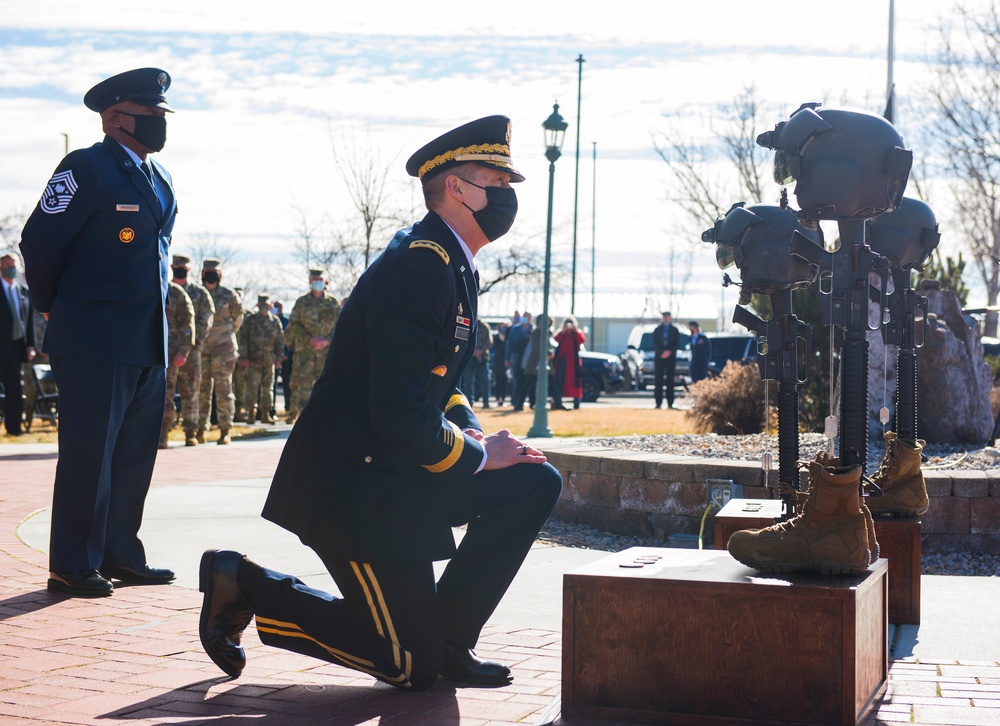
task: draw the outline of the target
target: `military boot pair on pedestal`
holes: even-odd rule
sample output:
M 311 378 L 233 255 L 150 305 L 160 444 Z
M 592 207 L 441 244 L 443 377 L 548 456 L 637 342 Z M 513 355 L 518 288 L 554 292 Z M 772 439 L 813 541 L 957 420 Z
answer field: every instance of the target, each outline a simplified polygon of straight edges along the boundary
M 728 550 L 732 556 L 745 565 L 764 572 L 788 573 L 801 571 L 828 574 L 862 573 L 878 556 L 878 547 L 871 515 L 860 494 L 861 467 L 840 467 L 839 460 L 823 452 L 805 466 L 809 471 L 809 485 L 800 513 L 788 520 L 763 529 L 737 531 L 729 539 Z
M 873 516 L 911 516 L 925 514 L 929 501 L 921 468 L 921 453 L 924 442 L 919 440 L 911 444 L 899 440 L 894 432 L 885 434 L 886 450 L 871 481 L 882 491 L 881 496 L 861 497 L 861 467 L 840 467 L 839 460 L 823 452 L 805 466 L 810 470 L 808 491 L 799 494 L 796 517 L 763 529 L 735 532 L 729 541 L 728 549 L 735 559 L 753 568 L 767 572 L 811 571 L 826 574 L 862 573 L 878 556 L 879 550 L 874 528 Z

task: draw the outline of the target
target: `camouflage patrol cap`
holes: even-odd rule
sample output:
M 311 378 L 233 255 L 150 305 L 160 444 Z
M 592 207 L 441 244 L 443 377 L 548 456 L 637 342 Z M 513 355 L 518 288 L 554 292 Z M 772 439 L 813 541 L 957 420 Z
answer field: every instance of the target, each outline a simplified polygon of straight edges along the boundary
M 269 304 L 270 299 L 269 295 L 265 294 L 258 294 L 258 306 L 261 306 Z
M 319 269 L 309 269 L 309 275 L 310 279 L 319 279 L 325 277 L 325 270 Z
M 217 259 L 205 259 L 203 263 L 203 270 L 213 270 L 220 271 L 222 270 L 221 261 Z
M 189 256 L 180 254 L 174 254 L 172 260 L 172 266 L 183 266 L 190 269 L 191 258 Z

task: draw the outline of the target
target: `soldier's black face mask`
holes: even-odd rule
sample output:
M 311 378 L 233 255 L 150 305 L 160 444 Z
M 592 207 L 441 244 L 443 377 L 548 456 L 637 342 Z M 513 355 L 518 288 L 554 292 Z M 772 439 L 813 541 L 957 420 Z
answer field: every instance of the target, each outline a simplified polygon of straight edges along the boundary
M 204 272 L 202 278 L 204 283 L 210 284 L 214 284 L 219 282 L 219 273 L 212 271 Z
M 164 116 L 130 114 L 122 111 L 121 114 L 133 117 L 135 124 L 135 130 L 131 133 L 123 128 L 121 130 L 126 134 L 132 137 L 145 147 L 155 152 L 161 151 L 165 144 L 167 123 Z
M 492 242 L 506 234 L 513 224 L 518 208 L 516 194 L 513 188 L 508 187 L 482 186 L 465 179 L 461 179 L 469 184 L 486 191 L 487 205 L 481 210 L 474 210 L 462 201 L 463 205 L 473 213 L 473 217 L 488 240 Z
M 186 279 L 187 275 L 187 269 L 183 267 L 175 267 L 171 269 L 173 269 L 174 279 Z

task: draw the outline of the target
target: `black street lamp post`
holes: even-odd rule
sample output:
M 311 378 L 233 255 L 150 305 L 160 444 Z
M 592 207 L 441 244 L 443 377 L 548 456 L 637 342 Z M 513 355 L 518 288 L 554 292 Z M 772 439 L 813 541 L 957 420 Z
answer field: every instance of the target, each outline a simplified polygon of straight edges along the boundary
M 537 322 L 539 341 L 536 396 L 533 425 L 528 432 L 528 437 L 552 437 L 553 433 L 548 425 L 548 395 L 549 309 L 548 305 L 550 288 L 551 262 L 551 246 L 553 211 L 553 198 L 555 161 L 560 158 L 563 141 L 568 125 L 559 113 L 559 105 L 555 102 L 552 113 L 543 123 L 546 147 L 545 155 L 549 162 L 548 212 L 547 219 L 544 270 L 543 309 L 541 318 Z

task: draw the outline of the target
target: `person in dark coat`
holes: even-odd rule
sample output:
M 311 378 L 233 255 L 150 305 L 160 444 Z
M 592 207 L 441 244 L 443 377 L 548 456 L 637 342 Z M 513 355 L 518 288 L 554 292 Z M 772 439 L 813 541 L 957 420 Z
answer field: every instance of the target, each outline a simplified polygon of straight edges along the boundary
M 701 332 L 700 325 L 695 321 L 690 321 L 688 325 L 691 337 L 690 342 L 691 353 L 690 370 L 691 383 L 695 383 L 707 377 L 709 361 L 711 356 L 711 342 L 707 336 Z
M 672 316 L 670 312 L 662 312 L 662 323 L 653 330 L 654 362 L 654 378 L 655 384 L 654 393 L 655 405 L 657 409 L 661 408 L 665 389 L 668 408 L 674 408 L 674 383 L 676 367 L 676 355 L 680 339 L 678 330 L 672 323 Z
M 59 453 L 52 504 L 48 588 L 76 596 L 106 596 L 114 592 L 109 577 L 133 584 L 159 584 L 175 578 L 170 570 L 149 567 L 138 533 L 156 454 L 163 411 L 167 341 L 165 307 L 167 299 L 169 247 L 177 208 L 171 178 L 163 166 L 147 157 L 165 146 L 167 105 L 164 94 L 171 81 L 166 71 L 146 67 L 117 75 L 94 86 L 84 97 L 85 106 L 101 115 L 105 140 L 69 154 L 58 166 L 24 228 L 20 245 L 32 304 L 49 319 L 44 343 L 59 392 Z
M 508 118 L 494 115 L 462 126 L 421 148 L 408 160 L 407 171 L 421 180 L 428 212 L 420 222 L 401 230 L 358 281 L 340 315 L 324 368 L 286 443 L 263 510 L 263 517 L 293 532 L 319 555 L 341 590 L 341 598 L 309 588 L 295 577 L 261 567 L 236 552 L 209 550 L 201 557 L 200 586 L 205 594 L 199 629 L 207 655 L 231 677 L 240 676 L 246 660 L 239 638 L 252 617 L 264 644 L 309 655 L 364 672 L 401 688 L 426 689 L 441 675 L 456 682 L 485 686 L 505 685 L 512 678 L 508 666 L 481 659 L 473 653 L 482 628 L 505 592 L 560 494 L 561 477 L 540 452 L 503 431 L 485 436 L 466 396 L 456 387 L 474 351 L 478 307 L 478 278 L 474 254 L 509 230 L 517 208 L 512 183 L 523 179 L 510 162 Z M 433 561 L 449 559 L 448 567 L 435 583 Z M 465 524 L 468 530 L 457 548 L 451 528 Z
M 33 312 L 27 289 L 17 282 L 17 264 L 13 255 L 7 254 L 0 256 L 0 380 L 4 387 L 4 423 L 8 436 L 22 436 L 22 421 L 24 410 L 23 394 L 21 377 L 23 364 L 35 358 L 35 329 Z

